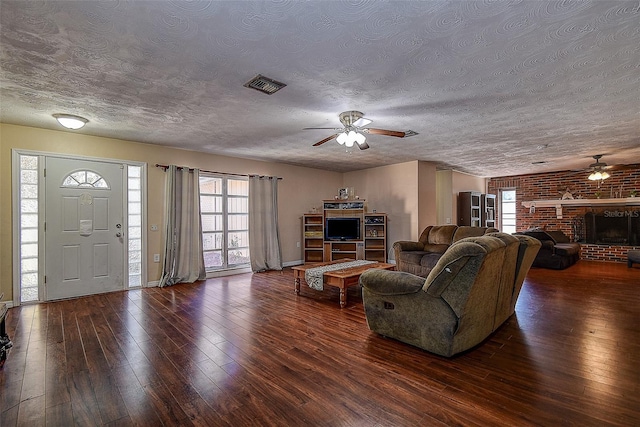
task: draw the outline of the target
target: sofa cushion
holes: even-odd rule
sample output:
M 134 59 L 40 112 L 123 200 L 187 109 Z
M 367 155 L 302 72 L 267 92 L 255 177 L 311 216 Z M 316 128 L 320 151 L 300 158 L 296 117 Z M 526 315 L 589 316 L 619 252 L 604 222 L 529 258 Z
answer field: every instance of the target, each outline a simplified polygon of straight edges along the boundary
M 573 256 L 579 254 L 580 250 L 580 243 L 557 243 L 554 247 L 555 253 L 556 255 L 565 256 Z
M 420 260 L 419 263 L 421 267 L 425 267 L 431 269 L 435 266 L 440 258 L 441 258 L 442 254 L 438 253 L 425 253 Z
M 481 227 L 463 226 L 459 226 L 455 232 L 453 237 L 452 242 L 456 242 L 464 238 L 471 237 L 478 237 L 490 232 L 497 232 L 500 230 L 493 228 Z
M 550 236 L 556 244 L 557 243 L 570 243 L 570 240 L 568 236 L 563 232 L 559 230 L 553 230 L 555 231 L 548 230 L 550 231 L 546 231 L 546 234 Z
M 454 225 L 445 225 L 443 226 L 433 226 L 430 230 L 428 236 L 428 244 L 439 244 L 450 245 L 453 240 L 453 236 L 458 226 Z
M 422 260 L 423 256 L 427 254 L 427 252 L 421 251 L 409 251 L 405 252 L 401 252 L 399 261 L 412 264 L 420 265 Z
M 448 244 L 433 244 L 429 243 L 424 246 L 423 252 L 427 253 L 431 253 L 442 254 L 448 249 L 450 245 Z

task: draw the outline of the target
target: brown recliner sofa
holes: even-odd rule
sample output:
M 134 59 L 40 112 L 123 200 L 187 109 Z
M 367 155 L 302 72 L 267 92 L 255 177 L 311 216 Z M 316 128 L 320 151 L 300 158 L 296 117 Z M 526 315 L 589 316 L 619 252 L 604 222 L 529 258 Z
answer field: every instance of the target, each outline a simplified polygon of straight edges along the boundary
M 419 237 L 418 241 L 398 241 L 393 244 L 396 264 L 396 270 L 411 273 L 422 277 L 426 277 L 442 255 L 452 244 L 464 238 L 471 237 L 476 237 L 493 232 L 498 232 L 498 229 L 489 227 L 479 227 L 448 225 L 440 226 L 429 226 L 424 229 Z
M 514 313 L 517 300 L 526 275 L 541 245 L 539 241 L 527 236 L 514 236 L 503 233 L 492 233 L 487 235 L 461 239 L 450 246 L 442 255 L 426 279 L 406 272 L 371 269 L 362 274 L 360 278 L 367 325 L 374 332 L 418 347 L 436 354 L 448 357 L 467 350 L 482 342 Z

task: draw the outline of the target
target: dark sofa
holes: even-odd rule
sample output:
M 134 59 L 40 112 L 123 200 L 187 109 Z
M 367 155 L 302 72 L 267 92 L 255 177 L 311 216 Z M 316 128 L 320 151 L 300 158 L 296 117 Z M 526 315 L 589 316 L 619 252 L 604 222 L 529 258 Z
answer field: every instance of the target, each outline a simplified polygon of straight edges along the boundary
M 580 251 L 581 247 L 580 243 L 570 241 L 569 237 L 565 235 L 562 231 L 554 230 L 531 229 L 520 232 L 514 234 L 519 235 L 525 235 L 536 238 L 541 241 L 542 245 L 533 263 L 532 267 L 537 267 L 560 270 L 565 269 L 574 264 L 580 259 Z

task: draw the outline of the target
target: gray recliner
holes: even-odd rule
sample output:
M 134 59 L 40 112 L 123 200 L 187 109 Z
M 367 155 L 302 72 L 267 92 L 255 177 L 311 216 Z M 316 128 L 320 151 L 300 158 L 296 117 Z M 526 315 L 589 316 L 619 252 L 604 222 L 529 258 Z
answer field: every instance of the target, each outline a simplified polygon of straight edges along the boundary
M 465 238 L 454 243 L 444 252 L 426 279 L 410 273 L 372 269 L 362 274 L 360 280 L 362 287 L 364 308 L 368 326 L 373 331 L 443 356 L 449 357 L 473 347 L 484 340 L 513 314 L 518 296 L 526 275 L 540 246 L 540 242 L 526 236 L 514 236 L 503 233 L 491 233 L 483 236 Z

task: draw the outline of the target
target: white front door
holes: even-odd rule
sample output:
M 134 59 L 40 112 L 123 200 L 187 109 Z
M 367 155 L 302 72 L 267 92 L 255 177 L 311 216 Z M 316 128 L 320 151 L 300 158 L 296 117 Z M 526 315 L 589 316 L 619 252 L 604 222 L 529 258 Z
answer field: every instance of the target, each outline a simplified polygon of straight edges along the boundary
M 45 216 L 45 300 L 53 300 L 114 291 L 124 289 L 124 249 L 123 178 L 124 168 L 121 164 L 93 161 L 47 157 L 45 183 Z

